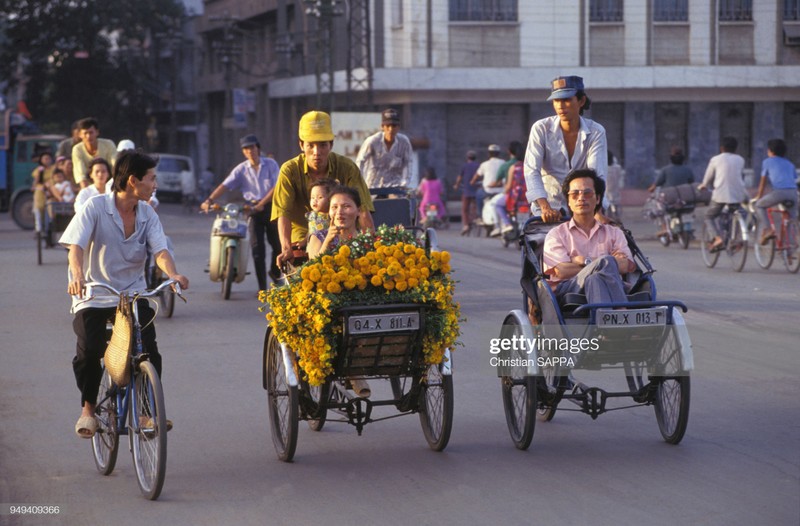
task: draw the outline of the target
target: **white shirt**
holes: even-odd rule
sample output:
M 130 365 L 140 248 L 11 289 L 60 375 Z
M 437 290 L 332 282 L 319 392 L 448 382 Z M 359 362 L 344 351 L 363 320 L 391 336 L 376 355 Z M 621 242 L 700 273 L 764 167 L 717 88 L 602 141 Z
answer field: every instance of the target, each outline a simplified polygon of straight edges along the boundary
M 396 187 L 408 187 L 410 180 L 410 167 L 413 150 L 410 141 L 406 135 L 398 133 L 391 147 L 387 150 L 383 130 L 367 138 L 362 145 L 356 158 L 356 162 L 366 183 L 369 188 Z
M 111 193 L 94 199 L 90 199 L 71 221 L 59 241 L 63 246 L 76 245 L 84 249 L 84 274 L 87 282 L 92 281 L 103 282 L 121 291 L 146 291 L 146 283 L 144 277 L 144 266 L 148 251 L 154 255 L 169 247 L 160 220 L 154 209 L 143 201 L 139 201 L 136 208 L 135 229 L 132 235 L 125 240 L 123 223 L 115 203 L 115 194 Z M 89 308 L 116 307 L 119 297 L 101 295 L 106 291 L 96 290 L 97 298 L 84 302 L 73 295 L 73 311 Z
M 589 119 L 580 118 L 580 127 L 573 154 L 570 159 L 560 125 L 560 118 L 556 115 L 538 121 L 532 126 L 524 160 L 524 173 L 528 190 L 526 194 L 527 200 L 532 203 L 541 198 L 547 198 L 554 209 L 562 208 L 567 209 L 561 193 L 560 187 L 569 172 L 575 169 L 593 169 L 605 181 L 607 177 L 607 153 L 606 132 L 601 125 Z
M 81 189 L 75 199 L 74 206 L 76 216 L 84 206 L 91 198 L 100 195 L 102 195 L 94 184 L 85 188 Z
M 498 173 L 500 168 L 506 161 L 498 157 L 493 157 L 480 164 L 476 174 L 483 177 L 482 182 L 484 191 L 488 194 L 497 194 L 503 192 L 503 186 L 491 187 L 487 185 L 495 183 L 498 179 Z
M 712 201 L 719 203 L 741 203 L 748 199 L 744 184 L 743 173 L 745 162 L 744 158 L 735 153 L 723 152 L 711 158 L 705 173 L 702 184 L 706 187 L 713 188 L 712 195 Z

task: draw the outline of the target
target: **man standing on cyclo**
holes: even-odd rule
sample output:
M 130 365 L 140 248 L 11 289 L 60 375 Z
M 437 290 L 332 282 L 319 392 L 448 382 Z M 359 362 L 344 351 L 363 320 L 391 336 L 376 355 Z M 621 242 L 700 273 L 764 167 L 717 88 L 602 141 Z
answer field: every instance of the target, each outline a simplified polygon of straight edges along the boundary
M 146 291 L 144 272 L 148 250 L 154 254 L 154 261 L 170 279 L 175 279 L 184 289 L 189 287 L 189 278 L 178 273 L 158 216 L 151 206 L 146 204 L 157 187 L 155 172 L 157 160 L 139 151 L 128 150 L 120 153 L 114 168 L 113 192 L 97 196 L 89 200 L 84 207 L 73 219 L 59 241 L 69 250 L 69 278 L 68 293 L 72 295 L 73 329 L 77 336 L 76 355 L 73 360 L 73 369 L 81 397 L 82 413 L 74 428 L 81 438 L 91 438 L 98 428 L 94 413 L 96 400 L 102 376 L 100 360 L 106 346 L 106 322 L 114 317 L 119 298 L 107 295 L 89 299 L 83 299 L 85 283 L 92 281 L 102 282 L 120 291 Z M 155 314 L 146 299 L 138 302 L 139 319 L 142 325 L 142 343 L 159 375 L 162 373 L 162 360 L 157 348 L 155 328 L 151 322 Z
M 406 188 L 412 185 L 410 170 L 411 158 L 413 152 L 411 142 L 407 136 L 399 132 L 400 122 L 399 112 L 391 108 L 383 111 L 381 119 L 381 131 L 372 135 L 365 140 L 359 151 L 356 162 L 369 188 Z
M 294 250 L 301 251 L 305 249 L 308 235 L 308 224 L 305 214 L 310 211 L 310 189 L 313 182 L 326 178 L 335 180 L 340 184 L 354 188 L 359 194 L 361 202 L 358 220 L 359 230 L 370 230 L 374 229 L 371 213 L 374 209 L 368 188 L 357 166 L 350 159 L 331 152 L 334 136 L 332 131 L 330 115 L 320 111 L 310 111 L 301 117 L 299 125 L 299 145 L 302 152 L 299 156 L 284 163 L 281 168 L 274 194 L 271 220 L 277 220 L 282 252 L 277 258 L 278 264 L 294 261 Z

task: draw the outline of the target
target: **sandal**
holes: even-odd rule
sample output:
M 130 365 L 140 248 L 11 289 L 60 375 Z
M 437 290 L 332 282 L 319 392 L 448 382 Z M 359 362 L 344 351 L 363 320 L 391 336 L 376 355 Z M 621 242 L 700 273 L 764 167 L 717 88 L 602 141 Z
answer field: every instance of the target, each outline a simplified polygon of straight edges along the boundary
M 87 439 L 91 439 L 97 430 L 97 423 L 96 419 L 92 416 L 81 416 L 78 420 L 75 426 L 75 431 L 78 436 Z
M 768 242 L 776 237 L 776 235 L 774 231 L 768 230 L 770 231 L 765 231 L 763 232 L 760 240 L 760 245 L 764 245 L 768 244 Z

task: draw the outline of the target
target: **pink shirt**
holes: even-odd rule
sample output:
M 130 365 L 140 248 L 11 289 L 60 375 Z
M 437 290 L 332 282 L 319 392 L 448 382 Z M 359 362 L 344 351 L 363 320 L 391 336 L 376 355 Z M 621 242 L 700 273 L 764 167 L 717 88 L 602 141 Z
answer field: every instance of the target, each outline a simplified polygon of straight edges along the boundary
M 570 262 L 574 256 L 590 257 L 594 259 L 619 252 L 623 253 L 629 260 L 633 259 L 624 234 L 620 228 L 596 222 L 588 235 L 571 220 L 559 225 L 549 231 L 545 239 L 543 260 L 545 273 L 560 263 Z M 551 286 L 562 280 L 551 274 Z

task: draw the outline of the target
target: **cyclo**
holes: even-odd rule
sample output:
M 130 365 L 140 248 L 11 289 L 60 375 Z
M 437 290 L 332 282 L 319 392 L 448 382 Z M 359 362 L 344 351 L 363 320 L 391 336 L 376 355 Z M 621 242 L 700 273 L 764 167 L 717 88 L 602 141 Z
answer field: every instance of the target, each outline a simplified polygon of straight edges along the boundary
M 427 303 L 404 302 L 384 304 L 351 304 L 335 309 L 330 318 L 330 326 L 337 328 L 332 346 L 332 370 L 319 385 L 312 385 L 308 371 L 304 370 L 298 351 L 280 340 L 272 324 L 267 330 L 263 350 L 263 388 L 267 391 L 271 434 L 278 458 L 290 462 L 295 454 L 299 420 L 306 420 L 312 431 L 320 431 L 326 422 L 333 421 L 352 424 L 360 435 L 366 424 L 408 414 L 418 413 L 425 437 L 431 449 L 441 452 L 448 443 L 452 426 L 453 404 L 452 361 L 449 348 L 444 348 L 439 363 L 430 363 L 425 356 L 426 323 L 428 311 L 436 306 Z M 391 396 L 382 400 L 375 391 L 369 398 L 357 396 L 347 387 L 352 379 L 389 379 Z M 434 258 L 437 251 L 436 232 L 429 228 L 418 239 L 426 258 Z M 375 408 L 393 407 L 400 413 L 377 417 Z M 273 290 L 280 294 L 282 288 L 289 297 L 291 290 L 288 284 Z M 329 418 L 331 411 L 339 416 L 335 421 Z M 378 227 L 378 237 L 383 229 L 390 227 Z M 408 229 L 416 235 L 419 229 Z
M 690 392 L 690 371 L 694 368 L 691 343 L 682 313 L 688 310 L 682 302 L 658 300 L 656 286 L 652 276 L 654 270 L 627 230 L 623 229 L 638 269 L 624 278 L 629 285 L 628 302 L 587 304 L 583 294 L 566 294 L 565 305 L 559 305 L 543 271 L 542 255 L 546 233 L 555 224 L 545 224 L 536 216 L 526 223 L 519 241 L 522 248 L 522 308 L 510 311 L 503 322 L 499 341 L 519 342 L 523 345 L 510 346 L 500 357 L 508 361 L 497 362 L 507 423 L 511 438 L 517 449 L 527 449 L 532 441 L 537 418 L 546 422 L 552 420 L 558 409 L 583 412 L 595 419 L 605 412 L 632 407 L 652 405 L 662 437 L 667 443 L 678 444 L 684 435 L 688 423 Z M 627 390 L 613 391 L 578 383 L 572 375 L 572 370 L 596 371 L 602 369 L 622 369 L 627 385 Z M 630 398 L 634 404 L 612 408 L 607 402 L 619 398 Z M 577 407 L 562 408 L 565 400 Z

